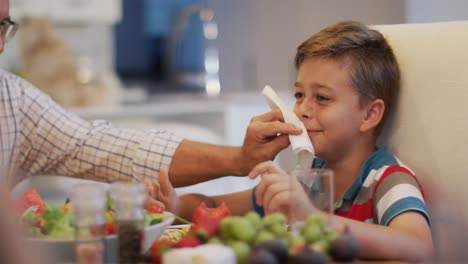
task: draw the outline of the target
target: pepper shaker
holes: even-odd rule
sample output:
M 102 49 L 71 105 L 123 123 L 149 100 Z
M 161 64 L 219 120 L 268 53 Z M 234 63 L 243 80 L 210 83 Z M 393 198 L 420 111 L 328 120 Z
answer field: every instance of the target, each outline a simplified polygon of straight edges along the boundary
M 144 209 L 144 204 L 146 197 L 146 188 L 142 183 L 118 182 L 111 185 L 110 193 L 114 204 L 116 229 L 118 240 L 118 254 L 119 263 L 133 263 L 138 262 L 142 254 L 144 230 L 144 222 L 145 218 Z

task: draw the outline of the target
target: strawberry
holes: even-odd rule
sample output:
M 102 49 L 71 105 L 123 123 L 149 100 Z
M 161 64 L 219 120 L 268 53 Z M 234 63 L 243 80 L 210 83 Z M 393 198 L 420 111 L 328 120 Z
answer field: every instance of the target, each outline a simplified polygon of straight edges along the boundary
M 104 226 L 104 234 L 107 235 L 111 235 L 116 233 L 115 229 L 115 225 L 112 223 L 105 223 Z
M 184 237 L 180 240 L 174 246 L 174 248 L 185 248 L 196 247 L 200 245 L 201 245 L 201 241 L 195 236 L 187 236 L 185 237 Z
M 210 217 L 206 217 L 203 222 L 200 222 L 191 226 L 190 231 L 191 232 L 197 235 L 202 241 L 206 241 L 210 238 L 214 236 L 218 231 L 220 224 L 221 221 L 217 219 Z
M 151 257 L 154 264 L 159 264 L 163 263 L 161 258 L 164 253 L 172 248 L 174 244 L 171 240 L 167 239 L 162 239 L 154 242 L 151 247 L 150 250 Z
M 231 213 L 229 209 L 224 202 L 219 206 L 215 208 L 209 208 L 207 207 L 205 202 L 202 202 L 196 210 L 192 219 L 192 223 L 196 225 L 206 221 L 206 219 L 213 219 L 218 221 L 216 222 L 221 222 L 222 219 L 226 217 L 231 216 Z

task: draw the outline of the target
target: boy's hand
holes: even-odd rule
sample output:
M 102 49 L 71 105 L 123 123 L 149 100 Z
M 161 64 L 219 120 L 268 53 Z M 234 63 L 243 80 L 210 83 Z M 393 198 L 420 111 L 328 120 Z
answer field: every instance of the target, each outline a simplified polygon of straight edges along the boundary
M 276 110 L 254 117 L 251 121 L 247 129 L 240 155 L 240 161 L 243 166 L 244 170 L 240 175 L 245 175 L 258 163 L 268 160 L 273 160 L 276 155 L 290 144 L 288 136 L 290 134 L 297 135 L 301 133 L 301 129 L 291 124 L 284 123 L 284 120 L 280 111 Z
M 153 202 L 152 203 L 156 202 L 163 205 L 167 211 L 169 211 L 175 214 L 178 214 L 178 209 L 180 201 L 169 179 L 167 169 L 161 168 L 159 176 L 159 182 L 147 180 L 144 181 L 145 185 L 147 186 L 148 194 Z
M 274 212 L 280 212 L 286 215 L 289 220 L 304 220 L 312 213 L 317 210 L 311 203 L 308 198 L 307 195 L 296 177 L 289 175 L 271 161 L 267 161 L 256 166 L 249 175 L 250 178 L 255 178 L 260 174 L 261 180 L 256 189 L 256 200 L 258 204 L 263 206 L 267 215 Z

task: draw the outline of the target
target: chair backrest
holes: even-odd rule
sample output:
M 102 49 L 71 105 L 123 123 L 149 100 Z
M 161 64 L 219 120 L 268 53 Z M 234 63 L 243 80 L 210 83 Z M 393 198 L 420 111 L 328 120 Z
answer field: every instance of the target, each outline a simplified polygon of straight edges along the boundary
M 453 241 L 461 237 L 467 240 L 468 212 L 468 203 L 464 202 L 468 194 L 465 190 L 468 185 L 468 21 L 438 23 L 390 25 L 374 26 L 386 37 L 393 49 L 399 63 L 402 75 L 402 88 L 397 105 L 379 141 L 379 145 L 385 145 L 405 163 L 413 169 L 426 190 L 426 195 L 429 199 L 429 207 L 432 211 L 436 226 L 435 231 L 439 241 L 451 236 Z M 443 255 L 467 257 L 466 249 L 461 249 L 456 253 L 447 253 L 448 249 L 439 249 Z M 442 248 L 446 244 L 440 242 Z M 446 246 L 453 251 L 453 247 Z

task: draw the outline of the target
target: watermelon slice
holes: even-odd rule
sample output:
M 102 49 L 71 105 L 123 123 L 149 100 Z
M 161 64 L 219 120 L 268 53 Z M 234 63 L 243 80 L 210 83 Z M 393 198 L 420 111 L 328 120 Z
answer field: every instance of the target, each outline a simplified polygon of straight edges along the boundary
M 35 189 L 31 187 L 32 188 L 29 188 L 17 199 L 16 204 L 19 211 L 21 213 L 25 212 L 28 209 L 32 207 L 37 207 L 36 214 L 41 214 L 46 210 L 46 206 L 45 204 Z

